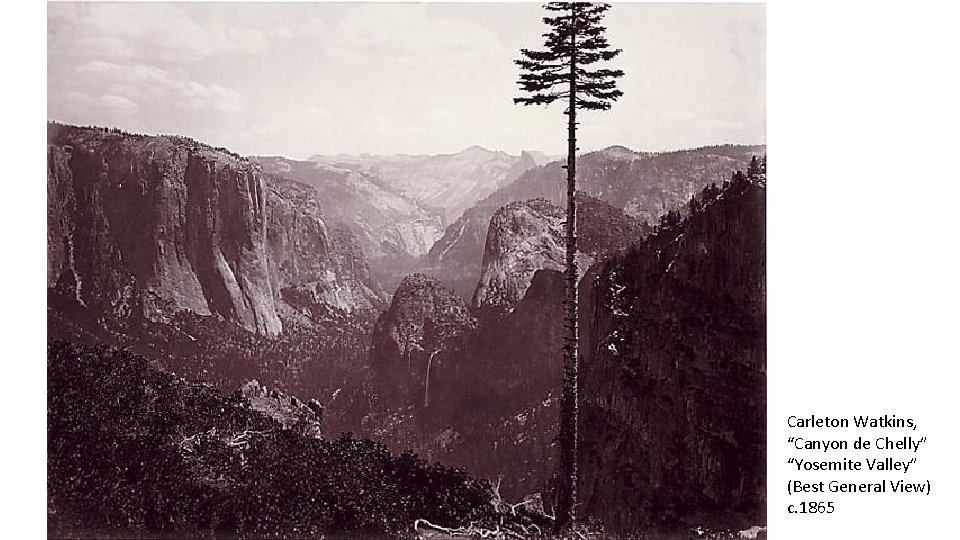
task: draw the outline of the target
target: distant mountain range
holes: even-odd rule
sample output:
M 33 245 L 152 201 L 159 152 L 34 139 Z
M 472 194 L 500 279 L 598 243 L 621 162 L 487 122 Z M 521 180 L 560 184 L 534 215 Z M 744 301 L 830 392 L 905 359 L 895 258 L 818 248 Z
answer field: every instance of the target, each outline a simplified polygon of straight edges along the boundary
M 510 183 L 527 170 L 555 159 L 537 151 L 523 151 L 519 156 L 500 151 L 492 151 L 476 145 L 454 154 L 425 155 L 393 155 L 383 156 L 364 154 L 358 156 L 338 155 L 333 156 L 313 155 L 308 160 L 369 175 L 381 179 L 408 197 L 426 206 L 441 211 L 445 226 L 457 218 L 466 208 L 501 187 Z

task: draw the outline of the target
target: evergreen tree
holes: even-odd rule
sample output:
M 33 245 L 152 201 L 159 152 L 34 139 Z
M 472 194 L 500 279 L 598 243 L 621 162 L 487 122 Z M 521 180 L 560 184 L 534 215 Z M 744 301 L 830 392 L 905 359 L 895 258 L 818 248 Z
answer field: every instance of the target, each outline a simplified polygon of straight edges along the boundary
M 576 263 L 576 115 L 577 109 L 606 110 L 623 94 L 616 87 L 616 79 L 624 74 L 621 70 L 601 69 L 587 69 L 591 65 L 612 59 L 620 53 L 621 49 L 611 49 L 604 34 L 606 30 L 600 23 L 610 4 L 550 2 L 543 6 L 550 16 L 542 19 L 549 29 L 545 35 L 544 50 L 521 49 L 522 58 L 514 62 L 522 68 L 518 85 L 526 96 L 514 98 L 514 102 L 525 105 L 548 105 L 558 100 L 566 100 L 568 121 L 566 248 L 565 334 L 560 424 L 560 469 L 555 527 L 559 531 L 573 527 L 577 502 L 578 368 L 578 271 Z
M 756 155 L 753 155 L 749 164 L 748 169 L 747 175 L 750 180 L 757 180 L 760 178 L 761 170 L 761 163 L 758 159 Z

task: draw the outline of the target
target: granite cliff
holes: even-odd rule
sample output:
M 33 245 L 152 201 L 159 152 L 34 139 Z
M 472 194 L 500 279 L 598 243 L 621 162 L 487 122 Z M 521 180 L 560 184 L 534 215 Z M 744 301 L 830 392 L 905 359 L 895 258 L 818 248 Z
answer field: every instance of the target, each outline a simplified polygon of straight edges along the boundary
M 353 232 L 346 227 L 327 224 L 318 195 L 310 186 L 273 175 L 265 175 L 268 186 L 267 215 L 267 250 L 272 288 L 278 297 L 278 305 L 282 318 L 316 320 L 324 319 L 335 313 L 351 314 L 364 311 L 373 312 L 382 307 L 386 298 L 373 279 L 366 259 Z
M 86 128 L 50 123 L 48 127 L 48 250 L 47 283 L 56 305 L 71 303 L 101 323 L 125 324 L 139 320 L 167 323 L 181 310 L 216 317 L 263 335 L 278 335 L 283 329 L 283 316 L 308 317 L 321 312 L 371 309 L 382 301 L 353 238 L 343 230 L 327 227 L 314 194 L 285 179 L 264 177 L 259 166 L 227 150 L 214 148 L 183 137 L 137 135 L 99 128 Z
M 490 220 L 483 254 L 480 277 L 472 298 L 472 307 L 481 312 L 497 314 L 508 311 L 523 297 L 535 273 L 542 269 L 561 271 L 565 269 L 565 243 L 564 234 L 565 212 L 545 199 L 533 199 L 509 204 L 499 209 Z M 618 252 L 641 239 L 649 228 L 616 207 L 582 193 L 578 193 L 578 252 L 577 263 L 581 274 L 597 260 Z
M 151 320 L 168 320 L 179 310 L 222 317 L 258 333 L 276 335 L 282 330 L 270 283 L 266 247 L 266 187 L 260 173 L 243 158 L 179 137 L 153 137 L 51 124 L 48 129 L 48 287 L 109 318 L 122 319 L 141 316 Z

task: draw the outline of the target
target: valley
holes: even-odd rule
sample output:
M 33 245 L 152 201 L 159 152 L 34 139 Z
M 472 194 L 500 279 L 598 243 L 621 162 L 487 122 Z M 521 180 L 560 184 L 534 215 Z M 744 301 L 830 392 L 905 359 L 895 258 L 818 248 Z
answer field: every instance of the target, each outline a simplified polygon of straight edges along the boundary
M 137 135 L 109 129 L 49 123 L 48 128 L 48 341 L 65 366 L 75 357 L 120 358 L 102 347 L 122 347 L 160 372 L 221 395 L 280 423 L 271 430 L 333 443 L 343 432 L 384 445 L 382 451 L 461 469 L 488 484 L 462 488 L 472 497 L 485 490 L 510 501 L 541 500 L 541 514 L 549 514 L 556 485 L 556 444 L 562 343 L 564 179 L 561 163 L 534 151 L 514 155 L 472 147 L 456 154 L 426 156 L 316 155 L 302 162 L 278 156 L 245 157 L 185 137 Z M 584 511 L 614 531 L 707 524 L 719 528 L 764 523 L 765 387 L 765 182 L 750 165 L 765 147 L 724 145 L 655 154 L 614 147 L 581 155 L 577 199 L 581 279 L 582 492 Z M 217 494 L 241 488 L 235 470 Z M 194 467 L 223 467 L 215 456 Z M 222 520 L 249 523 L 250 516 L 237 514 Z M 325 523 L 349 522 L 334 512 Z
M 272 539 L 723 540 L 767 538 L 766 12 L 763 4 L 280 2 L 52 2 L 46 8 L 46 300 L 46 449 L 45 497 L 46 534 L 50 538 L 263 540 Z

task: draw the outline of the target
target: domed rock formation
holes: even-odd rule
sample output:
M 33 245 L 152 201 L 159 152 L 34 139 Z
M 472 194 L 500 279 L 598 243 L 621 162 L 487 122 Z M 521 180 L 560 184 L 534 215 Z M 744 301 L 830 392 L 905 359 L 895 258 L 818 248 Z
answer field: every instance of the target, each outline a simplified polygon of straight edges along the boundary
M 535 199 L 505 205 L 491 218 L 484 251 L 481 276 L 473 297 L 472 306 L 483 315 L 499 316 L 510 311 L 523 296 L 529 287 L 534 274 L 539 270 L 565 271 L 565 243 L 564 232 L 565 212 L 544 199 Z M 578 247 L 577 264 L 581 276 L 597 260 L 618 252 L 642 238 L 645 229 L 640 223 L 620 210 L 600 200 L 578 193 Z
M 438 281 L 420 274 L 412 274 L 402 280 L 388 309 L 380 317 L 373 333 L 370 361 L 377 387 L 381 393 L 381 405 L 387 408 L 400 408 L 410 406 L 428 406 L 430 399 L 430 382 L 436 370 L 439 356 L 451 346 L 451 342 L 476 326 L 476 321 L 462 299 Z

